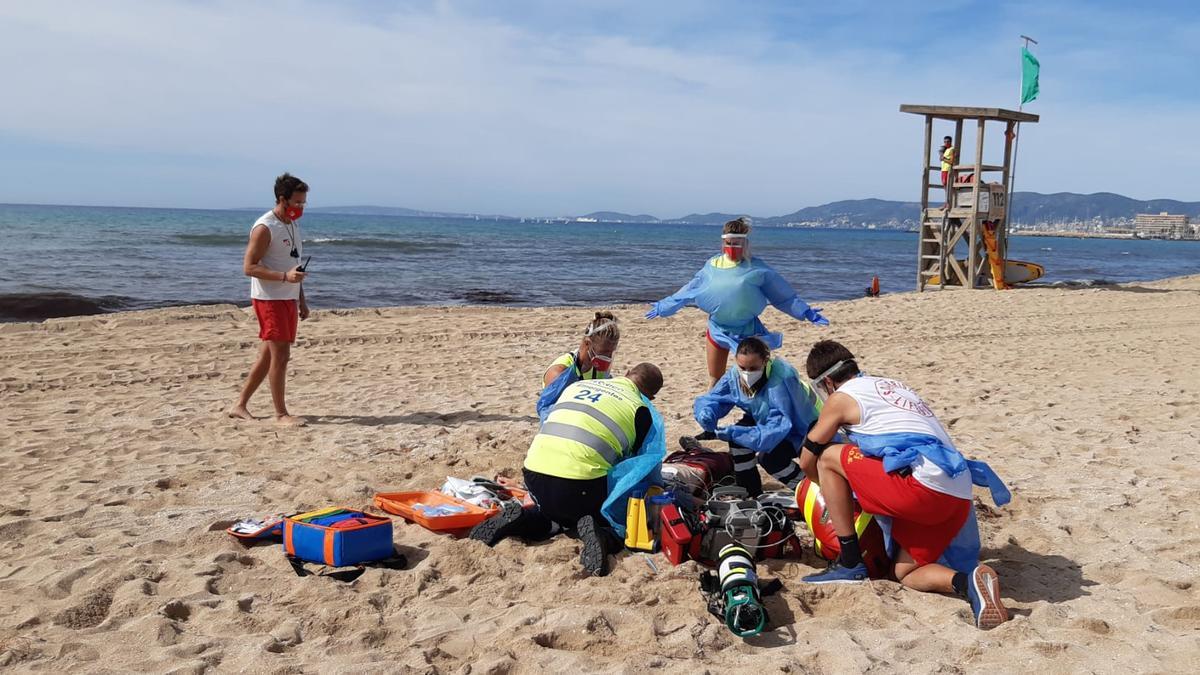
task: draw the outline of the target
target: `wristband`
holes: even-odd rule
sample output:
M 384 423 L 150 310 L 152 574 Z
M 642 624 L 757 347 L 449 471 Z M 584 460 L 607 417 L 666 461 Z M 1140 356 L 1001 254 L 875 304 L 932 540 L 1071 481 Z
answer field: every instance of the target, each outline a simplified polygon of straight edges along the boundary
M 820 457 L 824 450 L 830 446 L 833 442 L 820 443 L 806 437 L 803 447 L 813 453 L 815 456 Z

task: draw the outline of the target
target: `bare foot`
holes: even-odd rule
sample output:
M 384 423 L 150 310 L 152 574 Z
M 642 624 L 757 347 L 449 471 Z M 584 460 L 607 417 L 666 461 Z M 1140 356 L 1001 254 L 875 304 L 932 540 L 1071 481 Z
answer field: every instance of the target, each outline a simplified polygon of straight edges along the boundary
M 276 416 L 275 421 L 277 425 L 292 427 L 301 427 L 306 426 L 307 422 L 305 418 L 288 414 Z
M 229 409 L 226 414 L 230 418 L 249 420 L 253 421 L 255 419 L 244 405 L 236 405 Z

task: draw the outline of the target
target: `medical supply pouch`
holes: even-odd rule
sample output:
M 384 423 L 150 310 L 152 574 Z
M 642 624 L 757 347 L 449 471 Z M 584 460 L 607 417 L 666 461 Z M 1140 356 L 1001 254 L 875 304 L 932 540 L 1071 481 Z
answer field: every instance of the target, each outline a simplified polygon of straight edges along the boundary
M 282 536 L 283 528 L 282 520 L 246 518 L 238 521 L 226 529 L 226 533 L 245 543 L 274 538 L 277 539 Z
M 727 452 L 717 452 L 702 446 L 694 439 L 688 439 L 685 449 L 671 453 L 664 460 L 664 464 L 686 464 L 702 471 L 706 478 L 706 487 L 720 484 L 734 475 L 734 466 L 732 456 Z
M 661 523 L 660 548 L 664 555 L 675 565 L 680 565 L 690 557 L 689 551 L 692 545 L 693 539 L 698 539 L 699 529 L 699 520 L 686 513 L 675 504 L 668 504 L 662 508 L 660 513 Z
M 320 563 L 330 566 L 348 566 L 391 558 L 394 553 L 392 523 L 390 519 L 347 508 L 333 507 L 310 512 L 288 516 L 283 521 L 283 543 L 288 556 L 302 560 Z

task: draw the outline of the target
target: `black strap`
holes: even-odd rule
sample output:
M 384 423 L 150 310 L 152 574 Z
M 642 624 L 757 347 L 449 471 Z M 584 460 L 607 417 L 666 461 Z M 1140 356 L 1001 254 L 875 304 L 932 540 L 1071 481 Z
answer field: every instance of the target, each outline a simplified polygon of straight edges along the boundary
M 809 437 L 806 437 L 803 444 L 803 447 L 813 453 L 814 455 L 819 457 L 832 443 L 832 441 L 829 442 L 821 443 L 815 441 Z
M 397 552 L 392 558 L 360 564 L 355 566 L 316 573 L 309 571 L 306 567 L 306 562 L 289 554 L 287 558 L 293 570 L 299 578 L 314 575 L 332 578 L 336 580 L 348 583 L 354 581 L 364 573 L 367 567 L 379 567 L 387 569 L 402 570 L 407 567 L 407 558 Z
M 774 578 L 768 581 L 759 580 L 759 591 L 760 597 L 768 597 L 778 592 L 783 590 L 784 587 L 780 579 Z

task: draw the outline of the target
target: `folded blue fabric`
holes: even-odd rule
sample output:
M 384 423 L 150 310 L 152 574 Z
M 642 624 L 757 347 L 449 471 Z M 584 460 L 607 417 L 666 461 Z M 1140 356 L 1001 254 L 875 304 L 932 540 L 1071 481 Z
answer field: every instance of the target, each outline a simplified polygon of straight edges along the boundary
M 926 434 L 909 433 L 876 434 L 851 434 L 850 438 L 866 456 L 882 458 L 884 470 L 890 473 L 913 465 L 922 456 L 936 465 L 950 477 L 954 477 L 966 470 L 970 471 L 973 484 L 989 488 L 993 500 L 999 507 L 1011 502 L 1011 493 L 999 477 L 986 462 L 966 459 L 959 451 L 942 443 L 937 437 Z
M 642 399 L 652 414 L 652 425 L 638 453 L 618 463 L 608 474 L 608 495 L 601 508 L 601 512 L 619 537 L 624 537 L 626 530 L 626 518 L 629 498 L 636 493 L 644 493 L 651 485 L 662 485 L 661 465 L 666 453 L 666 440 L 663 420 L 653 404 L 643 394 Z

